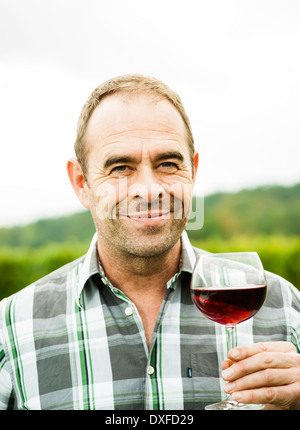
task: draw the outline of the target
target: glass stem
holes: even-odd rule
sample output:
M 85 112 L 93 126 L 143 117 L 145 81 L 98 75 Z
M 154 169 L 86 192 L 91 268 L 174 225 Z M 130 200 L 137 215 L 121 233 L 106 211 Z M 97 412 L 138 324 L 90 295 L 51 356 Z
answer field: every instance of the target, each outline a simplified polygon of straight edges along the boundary
M 229 351 L 230 350 L 236 347 L 235 332 L 235 327 L 233 326 L 234 327 L 230 326 L 232 327 L 226 327 L 227 337 L 227 355 Z
M 227 357 L 225 358 L 228 358 L 228 352 L 232 349 L 236 347 L 235 331 L 235 327 L 227 327 L 226 325 L 227 343 Z M 225 402 L 230 403 L 237 403 L 235 402 L 234 402 L 230 394 L 228 394 L 226 399 Z

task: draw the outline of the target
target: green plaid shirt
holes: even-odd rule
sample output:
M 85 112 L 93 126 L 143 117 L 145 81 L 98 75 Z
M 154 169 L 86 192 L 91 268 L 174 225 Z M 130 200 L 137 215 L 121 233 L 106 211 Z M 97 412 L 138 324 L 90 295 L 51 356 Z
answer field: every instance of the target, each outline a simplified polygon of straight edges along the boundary
M 220 373 L 221 363 L 226 355 L 226 337 L 224 327 L 206 319 L 192 303 L 189 291 L 190 278 L 196 253 L 205 251 L 193 249 L 185 232 L 182 238 L 182 269 L 168 283 L 166 292 L 155 327 L 150 352 L 148 349 L 141 319 L 134 304 L 119 290 L 112 286 L 100 269 L 96 248 L 96 236 L 92 241 L 89 251 L 85 256 L 63 267 L 0 303 L 0 409 L 107 409 L 150 409 L 202 409 L 207 404 L 224 398 Z M 236 332 L 238 344 L 242 345 L 265 340 L 285 340 L 293 342 L 299 350 L 300 316 L 300 296 L 298 290 L 280 277 L 267 273 L 268 293 L 265 304 L 255 317 L 239 325 Z

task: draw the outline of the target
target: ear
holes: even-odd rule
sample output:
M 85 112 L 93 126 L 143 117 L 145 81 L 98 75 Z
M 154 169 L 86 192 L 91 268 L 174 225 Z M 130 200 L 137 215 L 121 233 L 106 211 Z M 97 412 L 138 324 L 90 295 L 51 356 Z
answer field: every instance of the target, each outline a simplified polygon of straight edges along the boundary
M 199 161 L 199 154 L 196 150 L 195 152 L 194 159 L 194 166 L 193 179 L 193 183 L 195 183 L 198 167 Z
M 82 205 L 86 208 L 90 208 L 86 182 L 83 174 L 82 169 L 80 164 L 76 158 L 70 158 L 67 163 L 67 171 L 70 181 L 75 192 Z

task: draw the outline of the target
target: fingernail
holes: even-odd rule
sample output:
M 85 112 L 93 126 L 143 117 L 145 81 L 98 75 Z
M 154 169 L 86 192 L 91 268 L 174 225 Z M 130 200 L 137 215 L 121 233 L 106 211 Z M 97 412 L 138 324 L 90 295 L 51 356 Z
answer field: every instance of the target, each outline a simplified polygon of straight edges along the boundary
M 238 350 L 234 349 L 230 352 L 230 356 L 234 359 L 235 359 L 239 358 L 240 354 Z
M 227 379 L 231 377 L 232 375 L 233 377 L 233 370 L 230 368 L 227 369 L 222 372 L 222 377 L 225 379 Z

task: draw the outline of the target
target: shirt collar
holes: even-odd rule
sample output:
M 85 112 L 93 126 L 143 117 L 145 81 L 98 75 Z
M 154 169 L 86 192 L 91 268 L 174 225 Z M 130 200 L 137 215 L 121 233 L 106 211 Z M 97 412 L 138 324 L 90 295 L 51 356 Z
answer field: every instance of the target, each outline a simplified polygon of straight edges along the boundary
M 182 239 L 181 262 L 182 260 L 181 267 L 181 271 L 186 271 L 184 272 L 192 273 L 196 260 L 196 254 L 194 249 L 190 242 L 190 241 L 187 234 L 185 230 L 184 230 L 182 234 Z
M 90 244 L 88 251 L 84 257 L 81 263 L 78 267 L 77 280 L 76 291 L 76 295 L 75 299 L 78 306 L 81 307 L 80 299 L 82 291 L 88 279 L 95 274 L 99 273 L 98 261 L 97 240 L 97 233 L 95 233 Z
M 99 262 L 97 247 L 97 233 L 95 233 L 93 237 L 89 248 L 87 253 L 81 263 L 78 270 L 79 270 L 77 278 L 76 295 L 76 301 L 79 307 L 81 306 L 80 301 L 80 297 L 83 289 L 88 279 L 92 276 L 96 274 L 100 275 L 105 284 L 110 284 L 106 277 L 102 268 Z M 172 286 L 182 271 L 192 273 L 193 268 L 196 260 L 196 256 L 195 251 L 192 246 L 185 230 L 182 235 L 182 243 L 181 266 L 179 272 L 172 277 L 167 284 L 168 288 Z

